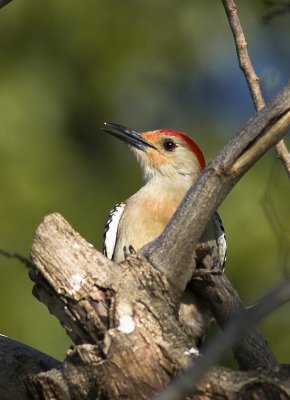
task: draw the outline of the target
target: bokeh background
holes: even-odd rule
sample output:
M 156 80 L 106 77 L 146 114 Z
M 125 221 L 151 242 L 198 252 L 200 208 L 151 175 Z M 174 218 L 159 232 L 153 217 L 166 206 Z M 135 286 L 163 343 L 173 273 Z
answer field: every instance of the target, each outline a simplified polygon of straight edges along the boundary
M 124 145 L 100 130 L 103 121 L 108 120 L 142 130 L 170 127 L 188 132 L 200 145 L 209 161 L 254 112 L 245 81 L 238 67 L 232 36 L 220 1 L 159 0 L 110 0 L 29 2 L 15 0 L 0 11 L 0 248 L 28 255 L 35 229 L 46 215 L 57 210 L 89 241 L 101 249 L 103 227 L 110 209 L 115 203 L 128 197 L 141 186 L 141 176 L 135 160 Z M 229 247 L 227 273 L 247 305 L 253 303 L 282 278 L 289 259 L 289 210 L 290 200 L 289 181 L 282 166 L 272 150 L 246 175 L 225 201 L 220 209 L 226 229 Z M 24 266 L 17 262 L 0 257 L 0 332 L 62 360 L 71 342 L 56 319 L 31 295 L 32 285 Z M 268 101 L 289 79 L 290 48 L 289 43 L 290 15 L 278 16 L 267 24 L 263 23 L 263 17 L 269 10 L 263 0 L 237 2 L 253 62 L 260 77 L 265 97 Z M 280 362 L 290 361 L 290 306 L 286 305 L 258 325 Z

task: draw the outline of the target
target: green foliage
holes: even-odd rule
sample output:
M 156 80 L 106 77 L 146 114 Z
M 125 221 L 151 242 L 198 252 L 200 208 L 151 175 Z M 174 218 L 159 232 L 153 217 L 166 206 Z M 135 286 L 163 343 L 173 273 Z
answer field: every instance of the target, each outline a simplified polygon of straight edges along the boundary
M 85 2 L 57 1 L 28 3 L 15 0 L 0 11 L 0 247 L 28 255 L 34 231 L 45 215 L 57 210 L 88 240 L 101 248 L 103 226 L 110 208 L 133 193 L 140 186 L 140 174 L 135 162 L 125 147 L 98 129 L 104 120 L 120 123 L 141 130 L 162 127 L 172 127 L 190 133 L 202 147 L 208 161 L 243 124 L 254 111 L 241 73 L 238 69 L 233 42 L 221 4 L 208 0 L 203 2 L 134 0 L 121 2 L 100 0 Z M 286 223 L 289 219 L 289 183 L 281 165 L 274 179 L 271 174 L 274 163 L 273 154 L 264 158 L 242 181 L 229 196 L 221 208 L 229 242 L 228 273 L 247 304 L 255 301 L 269 288 L 281 279 L 284 265 L 280 256 L 288 254 L 278 246 L 278 239 L 287 235 Z M 32 286 L 24 266 L 0 257 L 0 332 L 59 358 L 65 355 L 69 341 L 59 324 L 31 294 Z M 261 25 L 262 3 L 246 1 L 241 4 L 241 17 L 244 23 L 252 55 L 269 97 L 286 82 L 286 66 L 290 58 L 287 34 L 287 17 L 265 27 Z M 288 306 L 261 324 L 266 338 L 281 361 L 289 360 L 289 351 L 285 344 L 290 324 Z M 270 223 L 265 212 L 265 204 L 271 216 L 278 214 L 278 228 Z

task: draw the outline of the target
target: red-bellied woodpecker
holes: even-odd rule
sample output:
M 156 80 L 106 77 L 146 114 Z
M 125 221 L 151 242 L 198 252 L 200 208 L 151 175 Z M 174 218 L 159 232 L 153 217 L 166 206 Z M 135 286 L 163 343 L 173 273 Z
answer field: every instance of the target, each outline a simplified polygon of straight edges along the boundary
M 140 133 L 124 126 L 111 123 L 105 123 L 103 129 L 110 134 L 126 142 L 135 155 L 140 165 L 145 183 L 141 189 L 127 200 L 116 205 L 110 213 L 105 229 L 103 250 L 105 255 L 116 262 L 122 262 L 130 252 L 130 248 L 136 251 L 161 234 L 167 224 L 173 215 L 187 191 L 205 166 L 205 159 L 200 149 L 194 141 L 183 133 L 175 130 L 163 129 Z M 209 324 L 210 318 L 209 312 L 200 305 L 195 295 L 187 289 L 182 300 L 179 312 L 179 319 L 188 333 L 192 335 L 197 343 L 204 334 Z M 226 256 L 226 244 L 223 226 L 217 212 L 208 224 L 201 238 L 201 242 L 205 242 L 212 247 L 213 254 L 219 262 L 219 267 L 223 269 Z

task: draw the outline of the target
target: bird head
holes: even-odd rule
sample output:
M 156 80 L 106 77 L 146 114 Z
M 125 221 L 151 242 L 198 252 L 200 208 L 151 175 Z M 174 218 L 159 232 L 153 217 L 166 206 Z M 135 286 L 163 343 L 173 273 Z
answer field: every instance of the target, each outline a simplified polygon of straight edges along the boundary
M 200 173 L 205 166 L 205 160 L 203 154 L 198 146 L 190 137 L 179 131 L 169 129 L 165 129 L 143 132 L 141 133 L 121 125 L 105 122 L 103 130 L 123 141 L 127 143 L 136 156 L 141 167 L 144 179 L 148 181 L 154 177 L 160 177 L 158 176 L 173 178 L 178 176 L 187 180 L 193 181 Z

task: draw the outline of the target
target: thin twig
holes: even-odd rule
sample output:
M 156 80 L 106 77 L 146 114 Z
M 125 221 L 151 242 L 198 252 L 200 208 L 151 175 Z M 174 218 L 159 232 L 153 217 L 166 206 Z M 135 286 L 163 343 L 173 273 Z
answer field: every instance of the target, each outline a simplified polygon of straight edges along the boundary
M 158 396 L 155 400 L 181 400 L 193 393 L 197 383 L 213 364 L 217 363 L 224 352 L 234 345 L 238 340 L 241 335 L 247 328 L 290 300 L 290 280 L 286 280 L 273 289 L 260 301 L 253 307 L 242 313 L 237 314 L 232 320 L 224 332 L 220 332 L 215 338 L 207 347 L 201 357 L 197 359 L 193 366 L 190 368 L 170 385 L 166 389 L 162 394 Z
M 11 252 L 6 250 L 0 249 L 0 256 L 3 256 L 10 259 L 15 259 L 19 261 L 23 264 L 28 268 L 30 268 L 34 267 L 34 264 L 26 257 L 19 254 L 15 252 Z
M 277 143 L 275 147 L 278 158 L 280 158 L 284 165 L 290 177 L 290 154 L 287 148 L 283 139 Z
M 236 49 L 240 67 L 244 74 L 257 112 L 265 106 L 265 102 L 262 95 L 259 83 L 259 79 L 255 71 L 250 59 L 247 48 L 247 44 L 242 25 L 241 25 L 236 6 L 234 0 L 222 0 L 229 22 L 234 38 Z
M 234 0 L 222 0 L 234 38 L 238 58 L 240 67 L 243 72 L 249 88 L 254 105 L 257 111 L 260 111 L 265 105 L 265 103 L 259 83 L 259 79 L 254 69 L 247 48 L 247 44 L 243 29 L 238 14 L 235 2 Z M 280 158 L 284 165 L 290 177 L 290 154 L 282 138 L 276 145 L 275 147 L 278 158 Z

